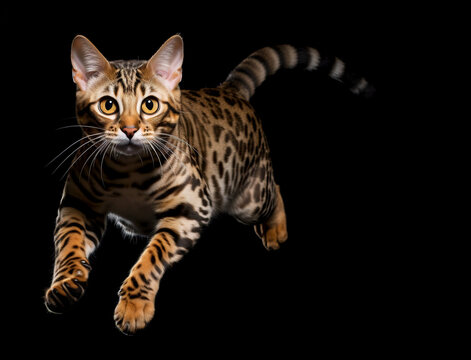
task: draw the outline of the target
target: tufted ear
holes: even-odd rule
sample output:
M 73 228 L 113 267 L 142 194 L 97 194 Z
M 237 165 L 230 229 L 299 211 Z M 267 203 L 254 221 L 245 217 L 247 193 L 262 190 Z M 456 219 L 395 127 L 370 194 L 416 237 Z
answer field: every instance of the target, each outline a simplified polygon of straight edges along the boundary
M 178 35 L 174 35 L 166 41 L 147 63 L 147 70 L 162 81 L 169 91 L 175 90 L 182 78 L 183 48 L 183 39 Z
M 79 35 L 74 38 L 72 45 L 71 52 L 72 72 L 73 80 L 83 92 L 87 90 L 99 76 L 108 72 L 111 70 L 111 66 L 107 60 L 89 40 L 83 36 Z

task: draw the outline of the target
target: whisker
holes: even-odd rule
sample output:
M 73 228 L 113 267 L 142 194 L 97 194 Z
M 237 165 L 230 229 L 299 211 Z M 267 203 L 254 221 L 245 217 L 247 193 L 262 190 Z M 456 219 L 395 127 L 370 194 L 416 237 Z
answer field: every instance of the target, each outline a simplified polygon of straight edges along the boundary
M 94 136 L 103 135 L 101 134 L 96 134 L 94 135 L 87 135 L 81 138 L 70 145 L 65 149 L 59 153 L 59 154 L 46 164 L 46 167 L 50 165 L 57 159 L 65 152 L 73 146 L 78 143 L 87 138 L 87 137 Z M 74 152 L 77 150 L 78 150 L 77 148 Z
M 163 141 L 164 142 L 166 146 L 170 145 L 172 146 L 174 150 L 176 150 L 180 151 L 180 153 L 186 156 L 190 159 L 191 159 L 190 155 L 187 153 L 182 149 L 176 145 L 167 140 L 160 138 L 159 141 Z
M 100 171 L 102 183 L 102 184 L 105 189 L 105 185 L 103 175 L 103 165 L 106 154 L 108 151 L 108 149 L 112 148 L 113 143 L 110 141 L 106 147 L 103 153 L 103 154 L 100 166 Z M 111 157 L 111 152 L 110 155 Z
M 87 141 L 82 144 L 76 149 L 71 152 L 56 168 L 52 173 L 53 174 L 72 156 L 76 154 L 79 150 L 85 146 L 86 146 L 93 143 L 95 141 L 92 139 L 88 139 L 88 141 Z M 103 136 L 105 135 L 101 134 L 99 135 Z M 88 150 L 87 148 L 86 152 Z M 81 140 L 83 140 L 82 138 Z
M 91 149 L 93 148 L 91 145 L 90 147 L 86 149 L 78 156 L 77 156 L 69 167 L 61 178 L 61 180 L 65 177 L 70 170 L 81 157 Z M 83 145 L 88 144 L 92 141 L 91 140 L 86 143 Z M 83 146 L 82 144 L 81 148 Z
M 151 151 L 150 150 L 149 141 L 146 139 L 145 138 L 146 142 L 144 145 L 145 150 L 149 153 L 150 158 L 151 157 L 153 165 L 153 168 L 155 168 L 155 164 L 153 155 Z
M 184 163 L 180 156 L 178 156 L 175 150 L 178 150 L 179 152 L 178 154 L 181 154 L 187 157 L 191 160 L 191 157 L 183 150 L 174 144 L 165 140 L 160 138 L 161 139 L 156 139 L 156 140 L 160 145 L 164 147 L 175 156 L 182 166 L 185 167 Z M 173 147 L 173 151 L 169 146 L 167 145 L 171 145 Z
M 102 148 L 107 143 L 107 139 L 103 138 L 98 141 L 102 143 L 100 144 L 96 143 L 97 147 L 89 156 L 82 166 L 79 177 L 80 179 L 83 170 L 86 165 L 91 158 L 94 157 L 94 160 L 90 162 L 90 164 L 88 174 L 88 180 L 90 180 L 91 171 L 93 166 L 93 164 L 99 152 Z
M 70 125 L 61 127 L 56 129 L 56 130 L 60 130 L 70 128 L 91 128 L 101 130 L 103 131 L 103 128 L 98 127 L 94 126 L 84 125 L 74 124 L 76 125 Z
M 168 157 L 164 154 L 163 149 L 164 151 L 166 150 L 161 144 L 157 144 L 159 143 L 153 141 L 153 145 L 155 145 L 164 158 L 167 164 L 169 163 Z M 173 171 L 175 176 L 176 176 L 176 174 L 173 168 L 174 167 L 171 167 L 172 171 Z
M 142 167 L 144 164 L 142 157 L 140 156 L 140 152 L 137 152 L 137 154 L 141 162 Z
M 98 158 L 99 157 L 101 152 L 106 152 L 107 147 L 108 147 L 111 142 L 109 141 L 104 141 L 103 144 L 100 145 L 100 149 L 93 160 L 93 164 L 95 164 L 95 162 Z M 91 171 L 92 169 L 90 165 L 90 168 L 88 172 L 88 177 L 90 177 Z
M 83 171 L 87 164 L 98 150 L 99 150 L 102 144 L 100 144 L 95 150 L 91 152 L 91 153 L 83 163 L 83 164 L 80 171 L 79 175 L 79 179 L 81 178 L 82 174 Z M 91 161 L 89 168 L 89 174 L 91 171 L 92 163 Z M 102 139 L 101 142 L 103 142 L 106 140 Z M 90 176 L 90 174 L 88 179 L 89 181 Z
M 200 155 L 198 151 L 195 147 L 190 144 L 185 140 L 177 136 L 170 134 L 164 133 L 158 134 L 159 137 L 163 136 L 167 136 L 172 138 L 183 143 L 189 147 L 192 150 L 197 153 L 199 157 Z
M 154 138 L 156 139 L 153 139 L 154 144 L 159 147 L 162 148 L 168 152 L 172 153 L 171 154 L 170 156 L 174 155 L 172 156 L 179 162 L 181 166 L 185 167 L 184 163 L 183 162 L 180 158 L 177 153 L 163 143 L 159 142 L 164 139 Z M 173 165 L 172 163 L 171 167 L 174 174 L 176 176 L 175 170 Z M 182 152 L 186 155 L 188 155 L 184 153 L 185 152 Z
M 154 146 L 152 142 L 146 139 L 147 143 L 150 147 L 155 153 L 159 162 L 161 171 L 162 173 L 162 163 L 158 154 L 157 150 Z
M 113 144 L 113 146 L 111 152 L 114 153 L 114 156 L 116 160 L 119 159 L 119 155 L 120 155 L 118 151 L 116 151 L 117 147 L 117 144 Z

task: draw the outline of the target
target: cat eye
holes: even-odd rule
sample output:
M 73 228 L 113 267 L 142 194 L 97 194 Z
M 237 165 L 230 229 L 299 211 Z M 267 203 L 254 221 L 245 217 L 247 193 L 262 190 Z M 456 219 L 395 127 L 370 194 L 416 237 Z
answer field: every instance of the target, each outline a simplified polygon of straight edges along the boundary
M 141 109 L 145 114 L 150 115 L 151 115 L 157 112 L 159 108 L 159 102 L 155 97 L 151 96 L 150 96 L 143 100 L 143 101 L 141 105 Z
M 101 112 L 106 115 L 110 115 L 115 114 L 118 110 L 118 106 L 117 101 L 110 97 L 105 97 L 100 100 L 99 107 Z

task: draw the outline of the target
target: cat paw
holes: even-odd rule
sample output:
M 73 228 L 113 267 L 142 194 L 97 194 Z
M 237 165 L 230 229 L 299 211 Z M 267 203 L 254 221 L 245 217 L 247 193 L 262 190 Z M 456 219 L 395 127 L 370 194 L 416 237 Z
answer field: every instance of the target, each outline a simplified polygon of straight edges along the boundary
M 260 239 L 262 240 L 263 244 L 267 250 L 276 250 L 280 248 L 280 244 L 285 242 L 288 237 L 286 216 L 282 196 L 281 198 L 280 188 L 277 184 L 276 188 L 277 196 L 277 204 L 275 209 L 272 215 L 264 223 L 256 224 L 254 227 L 255 232 Z
M 50 288 L 46 291 L 45 298 L 45 306 L 50 313 L 61 314 L 71 305 L 77 302 L 83 295 L 86 289 L 89 271 L 91 268 L 89 264 L 85 260 L 81 260 L 80 265 L 76 266 L 71 274 L 63 275 L 53 282 Z
M 152 320 L 155 311 L 154 302 L 150 300 L 139 298 L 134 298 L 132 299 L 127 296 L 121 296 L 114 314 L 115 325 L 121 332 L 127 335 L 132 335 L 138 331 L 146 327 L 147 324 Z
M 286 225 L 286 221 L 269 226 L 266 224 L 258 224 L 254 226 L 255 231 L 258 236 L 262 240 L 263 244 L 267 250 L 276 250 L 280 248 L 280 244 L 284 243 L 287 240 L 288 236 Z

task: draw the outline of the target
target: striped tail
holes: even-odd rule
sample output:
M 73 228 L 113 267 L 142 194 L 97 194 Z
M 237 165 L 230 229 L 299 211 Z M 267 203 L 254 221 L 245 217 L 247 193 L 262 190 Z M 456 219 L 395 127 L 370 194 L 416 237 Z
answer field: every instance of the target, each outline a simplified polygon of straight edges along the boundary
M 303 47 L 299 48 L 289 45 L 281 45 L 273 47 L 266 47 L 256 51 L 235 67 L 221 86 L 234 89 L 238 92 L 248 101 L 254 93 L 256 88 L 261 85 L 268 75 L 272 75 L 281 69 L 292 69 L 297 68 L 311 71 L 314 70 L 328 74 L 328 76 L 346 85 L 352 93 L 366 97 L 371 97 L 375 91 L 374 87 L 370 84 L 362 77 L 350 71 L 346 67 L 344 62 L 336 57 L 328 56 L 321 56 L 318 50 L 311 47 Z

